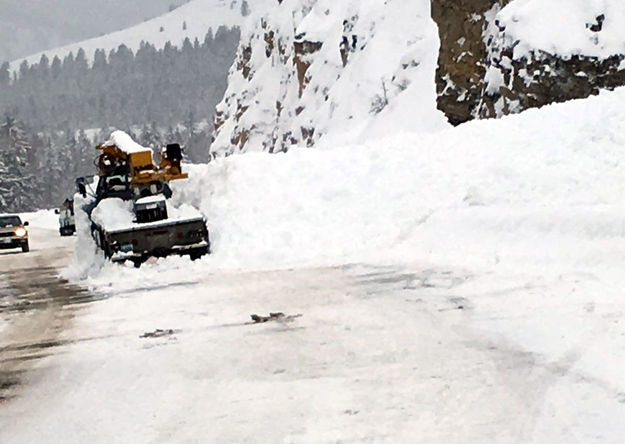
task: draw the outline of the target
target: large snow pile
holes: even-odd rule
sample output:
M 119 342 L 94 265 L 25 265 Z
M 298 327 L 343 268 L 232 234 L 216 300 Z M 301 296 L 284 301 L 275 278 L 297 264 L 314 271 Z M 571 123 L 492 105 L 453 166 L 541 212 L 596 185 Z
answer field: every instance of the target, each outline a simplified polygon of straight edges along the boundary
M 578 265 L 622 263 L 625 258 L 625 212 L 621 200 L 625 190 L 625 88 L 587 100 L 554 105 L 497 121 L 479 121 L 428 136 L 408 134 L 332 150 L 296 150 L 279 155 L 250 154 L 223 159 L 191 171 L 191 181 L 178 192 L 178 198 L 192 200 L 205 212 L 212 226 L 214 254 L 210 261 L 217 265 L 288 266 L 302 262 L 318 263 L 368 259 L 437 260 L 475 266 L 518 265 L 539 267 L 564 263 Z
M 98 37 L 57 48 L 40 52 L 27 57 L 16 60 L 11 63 L 11 70 L 16 71 L 24 60 L 31 64 L 38 63 L 42 55 L 46 54 L 50 60 L 55 56 L 62 58 L 71 53 L 76 54 L 80 48 L 84 49 L 88 59 L 92 58 L 96 49 L 103 49 L 107 51 L 118 48 L 122 44 L 134 51 L 138 50 L 142 42 L 149 42 L 158 49 L 164 47 L 168 41 L 177 46 L 181 46 L 185 38 L 189 38 L 192 42 L 196 37 L 202 41 L 210 28 L 215 32 L 221 26 L 233 27 L 239 25 L 243 18 L 241 12 L 242 0 L 194 0 L 168 13 L 135 26 Z
M 22 221 L 28 221 L 31 227 L 48 229 L 57 230 L 59 229 L 59 216 L 55 214 L 54 210 L 50 209 L 51 210 L 39 210 L 34 212 L 24 213 L 20 214 Z
M 331 150 L 295 149 L 286 154 L 250 153 L 218 160 L 210 164 L 191 168 L 189 181 L 174 183 L 174 202 L 186 202 L 200 209 L 208 217 L 213 254 L 192 266 L 197 273 L 217 268 L 274 268 L 336 264 L 362 261 L 419 262 L 428 261 L 474 268 L 553 269 L 625 266 L 625 210 L 621 202 L 625 191 L 625 88 L 589 99 L 554 105 L 497 120 L 478 121 L 428 136 L 409 134 Z M 187 259 L 169 259 L 160 264 L 147 264 L 145 269 L 172 270 L 191 267 Z
M 514 58 L 518 59 L 533 51 L 539 50 L 566 58 L 576 55 L 603 58 L 625 53 L 625 8 L 620 0 L 514 0 L 500 11 L 494 19 L 500 28 L 505 28 L 504 39 L 507 47 L 514 48 Z
M 244 23 L 238 57 L 229 76 L 229 85 L 223 101 L 218 107 L 221 118 L 213 151 L 220 153 L 236 152 L 240 149 L 255 151 L 280 151 L 296 143 L 302 145 L 316 143 L 320 137 L 331 135 L 336 143 L 360 141 L 373 136 L 407 129 L 425 132 L 446 127 L 446 120 L 436 109 L 434 74 L 438 55 L 438 35 L 436 27 L 430 16 L 430 2 L 425 0 L 407 2 L 402 0 L 333 1 L 325 0 L 278 2 L 274 0 L 255 1 L 253 11 Z

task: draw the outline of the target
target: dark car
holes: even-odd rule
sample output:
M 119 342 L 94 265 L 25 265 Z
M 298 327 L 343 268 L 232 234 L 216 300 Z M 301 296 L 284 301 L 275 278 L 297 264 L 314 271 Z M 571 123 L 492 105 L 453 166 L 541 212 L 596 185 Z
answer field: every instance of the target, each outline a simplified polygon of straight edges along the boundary
M 28 222 L 23 222 L 19 216 L 15 215 L 0 215 L 0 249 L 21 248 L 23 252 L 29 252 L 29 243 L 28 232 L 25 227 L 28 226 Z

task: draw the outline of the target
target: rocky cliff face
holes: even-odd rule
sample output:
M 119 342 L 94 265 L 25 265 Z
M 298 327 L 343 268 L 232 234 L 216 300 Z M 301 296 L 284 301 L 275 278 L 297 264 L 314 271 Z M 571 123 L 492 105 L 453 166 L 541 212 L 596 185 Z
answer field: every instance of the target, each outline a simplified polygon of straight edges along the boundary
M 436 76 L 438 106 L 445 114 L 452 124 L 459 124 L 478 116 L 481 101 L 485 87 L 485 78 L 488 66 L 488 50 L 484 37 L 488 24 L 487 16 L 491 9 L 504 6 L 511 0 L 433 0 L 432 5 L 432 17 L 437 24 L 441 43 Z
M 212 155 L 228 155 L 242 150 L 275 152 L 286 151 L 291 145 L 311 146 L 331 134 L 341 134 L 348 142 L 376 131 L 427 130 L 446 126 L 444 116 L 435 108 L 436 98 L 434 74 L 438 51 L 438 38 L 436 28 L 431 18 L 429 0 L 346 0 L 338 2 L 327 0 L 258 0 L 253 3 L 251 13 L 244 27 L 237 59 L 229 75 L 229 86 L 223 101 L 219 106 L 216 121 L 216 139 L 212 148 Z
M 532 2 L 525 2 L 526 6 L 512 0 L 433 0 L 432 15 L 438 25 L 441 47 L 436 78 L 439 107 L 453 125 L 477 118 L 498 117 L 551 103 L 597 95 L 601 89 L 611 89 L 625 84 L 624 48 L 609 41 L 619 32 L 614 29 L 618 24 L 623 7 L 619 9 L 573 0 L 566 5 L 574 12 L 563 19 L 562 11 L 555 9 L 557 1 L 547 0 L 532 10 Z M 613 29 L 606 29 L 606 23 L 611 23 Z M 575 43 L 567 45 L 567 39 Z
M 581 41 L 573 48 L 569 49 L 559 44 L 554 44 L 552 48 L 543 48 L 541 44 L 534 43 L 535 47 L 523 41 L 524 36 L 511 33 L 508 28 L 521 19 L 496 7 L 497 14 L 492 14 L 484 35 L 487 48 L 486 61 L 487 70 L 484 83 L 485 89 L 484 95 L 477 111 L 472 117 L 497 117 L 552 103 L 598 95 L 601 89 L 611 90 L 619 86 L 625 85 L 625 69 L 623 48 L 603 46 L 601 40 L 606 16 L 601 9 L 594 11 L 590 10 L 584 21 L 571 25 L 571 39 L 575 40 L 575 34 L 581 34 Z M 611 16 L 613 22 L 615 17 Z
M 334 137 L 341 142 L 355 141 L 377 134 L 393 134 L 403 131 L 428 131 L 478 118 L 498 117 L 551 103 L 584 97 L 625 84 L 625 26 L 625 7 L 614 2 L 567 0 L 567 15 L 563 17 L 560 0 L 404 0 L 256 0 L 243 29 L 237 60 L 230 72 L 228 90 L 217 111 L 215 143 L 212 148 L 213 156 L 245 151 L 286 152 L 292 145 L 311 146 Z

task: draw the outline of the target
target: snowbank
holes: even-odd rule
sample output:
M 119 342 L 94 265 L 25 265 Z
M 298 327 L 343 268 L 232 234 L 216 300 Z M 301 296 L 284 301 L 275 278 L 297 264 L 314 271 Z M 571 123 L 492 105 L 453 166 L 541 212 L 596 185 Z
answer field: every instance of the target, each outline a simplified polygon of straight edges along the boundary
M 325 149 L 295 149 L 286 154 L 249 153 L 217 160 L 209 164 L 190 167 L 190 180 L 173 183 L 172 207 L 186 202 L 198 209 L 208 218 L 213 254 L 192 265 L 186 258 L 173 258 L 147 265 L 138 273 L 179 272 L 179 267 L 201 273 L 217 268 L 262 269 L 331 265 L 353 262 L 433 262 L 470 268 L 555 269 L 621 267 L 625 264 L 625 209 L 621 201 L 625 191 L 625 88 L 593 98 L 554 105 L 497 120 L 476 121 L 457 128 L 422 136 L 407 133 L 362 144 Z
M 514 0 L 500 11 L 495 18 L 501 27 L 505 27 L 505 36 L 509 47 L 514 47 L 514 58 L 520 58 L 532 51 L 539 50 L 566 58 L 575 55 L 604 58 L 619 54 L 625 54 L 625 9 L 618 0 Z
M 23 221 L 28 221 L 30 226 L 40 228 L 55 230 L 59 230 L 59 217 L 52 208 L 51 210 L 39 210 L 35 212 L 26 213 L 22 213 L 20 216 Z
M 474 267 L 564 267 L 623 266 L 625 259 L 625 211 L 621 199 L 625 192 L 625 88 L 590 99 L 555 105 L 498 120 L 478 121 L 429 136 L 404 135 L 331 150 L 296 150 L 280 155 L 249 154 L 222 159 L 190 170 L 190 181 L 175 184 L 174 199 L 192 203 L 204 212 L 211 228 L 214 254 L 205 261 L 206 267 L 286 267 L 368 260 L 417 261 L 428 260 Z

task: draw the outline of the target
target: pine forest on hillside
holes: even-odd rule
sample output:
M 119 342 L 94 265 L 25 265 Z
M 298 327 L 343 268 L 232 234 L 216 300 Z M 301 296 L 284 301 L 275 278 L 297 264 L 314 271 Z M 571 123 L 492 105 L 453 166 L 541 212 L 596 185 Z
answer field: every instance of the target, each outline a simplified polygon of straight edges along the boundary
M 188 161 L 196 162 L 207 161 L 212 135 L 215 107 L 222 97 L 226 86 L 228 71 L 233 61 L 240 36 L 239 30 L 221 27 L 214 33 L 209 31 L 203 42 L 186 39 L 180 49 L 168 43 L 160 50 L 145 42 L 135 54 L 123 45 L 107 54 L 102 50 L 96 50 L 92 63 L 88 62 L 85 52 L 81 49 L 76 55 L 70 54 L 61 61 L 57 56 L 50 60 L 44 54 L 39 63 L 30 66 L 24 61 L 18 73 L 10 74 L 8 62 L 0 66 L 0 107 L 2 131 L 0 135 L 0 193 L 0 212 L 14 211 L 57 206 L 73 189 L 74 178 L 93 173 L 94 144 L 104 140 L 114 127 L 132 133 L 143 145 L 156 147 L 169 142 L 178 142 L 184 146 Z M 59 184 L 53 190 L 46 183 Z

